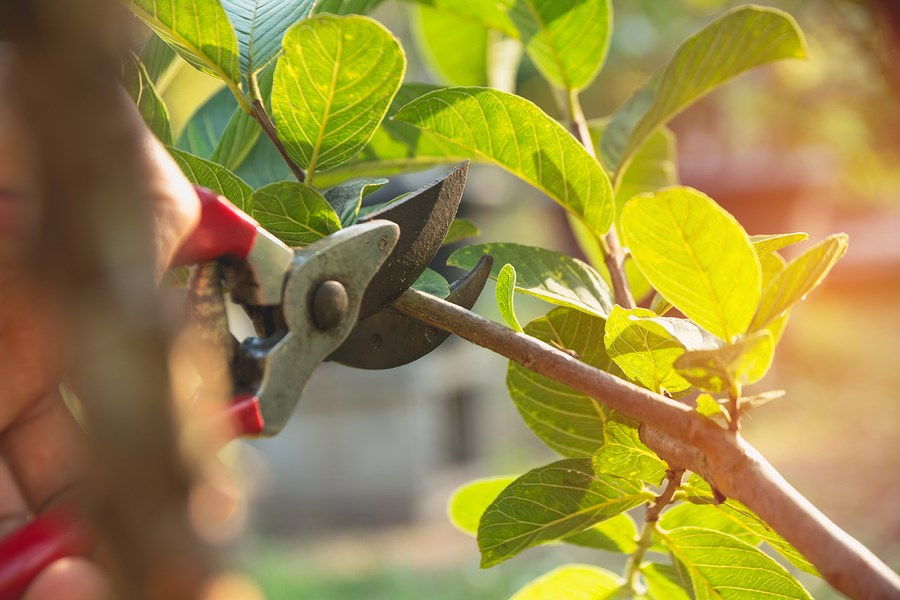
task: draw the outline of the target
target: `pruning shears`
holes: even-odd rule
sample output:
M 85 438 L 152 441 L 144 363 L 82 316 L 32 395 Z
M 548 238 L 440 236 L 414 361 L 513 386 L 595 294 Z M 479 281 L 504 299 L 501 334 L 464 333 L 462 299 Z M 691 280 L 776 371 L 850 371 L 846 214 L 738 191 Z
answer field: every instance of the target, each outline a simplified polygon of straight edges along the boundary
M 360 219 L 358 223 L 296 250 L 288 247 L 228 201 L 210 191 L 196 188 L 201 204 L 201 222 L 179 250 L 173 266 L 215 262 L 220 265 L 232 301 L 242 306 L 252 319 L 257 334 L 234 346 L 229 366 L 232 398 L 217 417 L 228 421 L 235 436 L 274 436 L 285 427 L 311 374 L 322 361 L 333 360 L 356 368 L 381 369 L 409 363 L 437 348 L 448 335 L 391 309 L 390 303 L 408 289 L 431 262 L 443 242 L 459 207 L 469 164 L 464 161 L 436 181 L 397 201 Z M 62 503 L 45 512 L 0 542 L 0 600 L 15 600 L 47 565 L 63 557 L 88 555 L 96 544 L 88 523 L 72 507 Z M 470 309 L 483 288 L 492 266 L 488 257 L 452 286 L 448 300 Z

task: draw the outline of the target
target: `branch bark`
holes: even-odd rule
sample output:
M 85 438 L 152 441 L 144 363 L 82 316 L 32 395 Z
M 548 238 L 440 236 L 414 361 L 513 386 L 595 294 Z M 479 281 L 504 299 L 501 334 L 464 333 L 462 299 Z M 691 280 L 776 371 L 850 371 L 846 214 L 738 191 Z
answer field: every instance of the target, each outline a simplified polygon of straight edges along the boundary
M 854 599 L 900 598 L 900 577 L 864 546 L 832 522 L 789 484 L 759 453 L 738 434 L 726 430 L 687 406 L 624 381 L 584 363 L 535 338 L 511 330 L 460 307 L 411 289 L 393 303 L 397 310 L 504 356 L 539 374 L 552 378 L 602 402 L 608 407 L 636 419 L 653 430 L 658 439 L 651 447 L 669 461 L 671 468 L 685 468 L 701 474 L 720 493 L 744 503 L 801 552 L 837 590 Z

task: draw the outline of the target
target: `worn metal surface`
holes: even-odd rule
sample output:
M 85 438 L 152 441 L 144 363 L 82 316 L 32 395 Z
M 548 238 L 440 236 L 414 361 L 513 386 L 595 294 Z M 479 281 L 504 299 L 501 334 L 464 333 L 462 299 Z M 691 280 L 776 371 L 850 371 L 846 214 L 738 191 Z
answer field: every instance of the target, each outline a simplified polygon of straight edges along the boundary
M 241 344 L 236 357 L 234 371 L 239 391 L 255 393 L 259 400 L 265 424 L 264 435 L 274 435 L 284 427 L 297 404 L 306 383 L 316 366 L 340 345 L 356 324 L 361 301 L 368 284 L 394 247 L 400 234 L 398 225 L 388 221 L 377 220 L 343 229 L 296 252 L 284 289 L 283 319 L 286 328 L 266 338 L 250 338 Z M 325 282 L 338 282 L 347 294 L 347 305 L 326 328 L 318 327 L 313 311 L 314 299 Z
M 428 266 L 441 246 L 456 215 L 464 190 L 468 169 L 468 160 L 456 166 L 447 174 L 399 201 L 359 219 L 361 223 L 383 218 L 400 226 L 400 237 L 391 255 L 369 285 L 360 308 L 360 318 L 368 317 L 398 297 L 415 281 Z
M 359 322 L 345 341 L 328 359 L 342 364 L 365 369 L 387 369 L 407 364 L 431 352 L 447 339 L 449 333 L 430 326 L 387 307 Z M 453 284 L 446 301 L 470 309 L 478 298 L 490 274 L 493 258 L 485 254 L 473 270 Z

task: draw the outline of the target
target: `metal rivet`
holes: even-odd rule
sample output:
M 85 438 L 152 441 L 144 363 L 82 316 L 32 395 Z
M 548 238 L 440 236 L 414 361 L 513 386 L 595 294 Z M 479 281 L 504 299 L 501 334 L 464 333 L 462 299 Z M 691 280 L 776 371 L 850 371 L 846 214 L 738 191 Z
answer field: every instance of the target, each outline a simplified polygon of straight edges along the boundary
M 311 308 L 312 318 L 316 326 L 322 330 L 332 329 L 343 321 L 349 311 L 349 298 L 345 288 L 339 281 L 329 280 L 320 284 L 316 289 L 313 295 Z
M 370 343 L 374 349 L 380 348 L 383 342 L 382 337 L 376 333 L 370 339 Z
M 389 242 L 387 237 L 381 237 L 378 243 L 378 246 L 379 250 L 383 252 L 387 252 Z

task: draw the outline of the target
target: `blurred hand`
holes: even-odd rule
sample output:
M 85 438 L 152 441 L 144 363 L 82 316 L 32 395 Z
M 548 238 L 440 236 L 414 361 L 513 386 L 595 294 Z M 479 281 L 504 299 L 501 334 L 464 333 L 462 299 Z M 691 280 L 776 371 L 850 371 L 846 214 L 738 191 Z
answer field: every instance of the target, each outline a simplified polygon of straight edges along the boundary
M 11 49 L 0 44 L 0 299 L 0 380 L 5 385 L 0 407 L 0 538 L 24 523 L 29 515 L 41 511 L 79 480 L 82 469 L 82 433 L 62 401 L 58 386 L 68 363 L 60 336 L 60 308 L 55 297 L 22 271 L 23 250 L 38 218 L 34 198 L 39 187 L 34 149 L 11 102 L 8 80 L 16 61 Z M 143 126 L 143 153 L 154 184 L 154 209 L 159 265 L 167 265 L 182 238 L 193 228 L 199 216 L 199 206 L 192 187 L 164 149 Z M 27 600 L 92 600 L 109 597 L 109 589 L 99 569 L 86 559 L 61 560 L 43 572 L 25 595 Z

